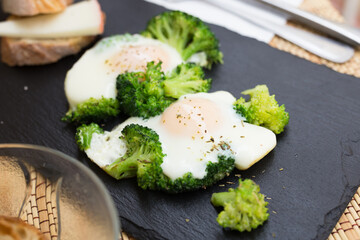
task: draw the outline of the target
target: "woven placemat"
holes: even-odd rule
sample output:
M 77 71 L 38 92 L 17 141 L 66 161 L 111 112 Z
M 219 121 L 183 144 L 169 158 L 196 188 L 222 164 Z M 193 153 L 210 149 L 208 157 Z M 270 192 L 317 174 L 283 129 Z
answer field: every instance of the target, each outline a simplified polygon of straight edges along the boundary
M 30 179 L 29 187 L 27 197 L 19 215 L 20 218 L 27 223 L 35 227 L 43 233 L 47 239 L 52 240 L 58 240 L 58 231 L 59 227 L 58 222 L 58 217 L 56 193 L 57 185 L 52 183 L 47 179 L 43 177 L 40 173 L 36 172 L 33 168 L 29 167 Z
M 354 56 L 348 62 L 340 64 L 331 62 L 321 58 L 287 41 L 279 37 L 275 36 L 270 43 L 270 46 L 274 47 L 280 50 L 285 51 L 315 63 L 324 65 L 338 72 L 359 77 L 360 77 L 360 50 L 357 49 Z M 336 225 L 329 236 L 328 240 L 360 240 L 360 188 L 359 188 Z M 334 21 L 343 22 L 344 20 L 340 13 L 336 10 L 329 0 L 304 0 L 300 8 L 326 18 L 330 19 Z M 290 22 L 287 24 L 305 29 L 303 26 Z M 359 83 L 360 85 L 360 78 Z

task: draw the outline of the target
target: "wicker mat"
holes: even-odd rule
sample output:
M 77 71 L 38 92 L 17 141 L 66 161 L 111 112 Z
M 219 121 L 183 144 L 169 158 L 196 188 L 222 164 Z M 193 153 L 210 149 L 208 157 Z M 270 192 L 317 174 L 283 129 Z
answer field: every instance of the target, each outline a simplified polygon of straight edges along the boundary
M 57 185 L 52 183 L 47 179 L 43 177 L 40 173 L 36 172 L 33 168 L 29 167 L 30 179 L 28 194 L 20 213 L 19 216 L 22 220 L 40 230 L 48 240 L 58 240 L 58 231 L 59 227 L 58 222 L 58 213 L 57 208 L 56 193 Z
M 331 62 L 321 58 L 287 41 L 279 37 L 275 36 L 270 43 L 271 46 L 308 60 L 318 64 L 324 65 L 338 72 L 359 77 L 360 77 L 360 49 L 357 49 L 352 59 L 345 63 L 340 64 Z M 360 240 L 360 188 L 359 188 L 336 225 L 329 237 L 328 240 Z M 332 20 L 342 22 L 343 18 L 339 12 L 335 9 L 329 0 L 304 0 L 303 4 L 300 6 L 302 9 Z M 304 27 L 290 22 L 288 24 L 305 29 Z

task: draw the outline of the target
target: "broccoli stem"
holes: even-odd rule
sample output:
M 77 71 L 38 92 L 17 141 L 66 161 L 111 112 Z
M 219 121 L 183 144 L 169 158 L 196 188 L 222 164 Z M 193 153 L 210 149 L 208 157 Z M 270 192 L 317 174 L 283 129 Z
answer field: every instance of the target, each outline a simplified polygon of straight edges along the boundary
M 137 155 L 133 155 L 133 156 L 127 158 L 126 156 L 118 159 L 110 165 L 106 167 L 105 166 L 105 171 L 110 175 L 119 180 L 119 179 L 130 178 L 135 177 L 137 172 L 138 166 L 138 160 Z
M 75 135 L 76 142 L 80 150 L 84 151 L 91 147 L 91 142 L 93 135 L 93 134 L 98 133 L 96 134 L 101 134 L 104 132 L 102 128 L 97 124 L 96 123 L 92 123 L 88 125 L 86 125 L 84 124 L 77 128 L 76 137 Z
M 234 192 L 222 192 L 218 193 L 214 193 L 211 198 L 211 201 L 213 205 L 217 207 L 226 205 L 225 204 L 225 203 L 233 201 L 235 199 L 236 193 Z
M 204 84 L 204 80 L 189 81 L 185 82 L 184 81 L 180 82 L 173 80 L 166 81 L 166 79 L 163 83 L 164 88 L 166 96 L 170 96 L 174 98 L 178 98 L 183 95 L 197 92 L 197 89 L 201 89 Z

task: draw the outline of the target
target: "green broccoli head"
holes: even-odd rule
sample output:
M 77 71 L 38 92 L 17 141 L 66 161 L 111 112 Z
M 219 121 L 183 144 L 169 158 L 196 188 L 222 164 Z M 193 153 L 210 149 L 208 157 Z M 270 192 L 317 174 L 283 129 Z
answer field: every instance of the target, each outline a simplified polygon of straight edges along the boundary
M 157 190 L 164 191 L 170 193 L 177 193 L 196 190 L 197 189 L 213 185 L 214 184 L 225 177 L 227 175 L 234 169 L 234 158 L 227 155 L 218 155 L 218 162 L 214 163 L 210 162 L 207 164 L 206 173 L 207 173 L 203 179 L 194 178 L 191 173 L 187 173 L 183 175 L 183 177 L 173 180 L 166 176 L 163 172 L 161 168 L 162 159 L 153 163 L 147 171 L 143 174 L 137 176 L 138 183 L 139 187 L 144 189 Z
M 213 63 L 222 63 L 223 55 L 219 49 L 219 44 L 213 33 L 207 25 L 199 19 L 195 17 L 179 11 L 167 11 L 151 19 L 146 28 L 142 33 L 143 36 L 151 38 L 157 39 L 177 49 L 185 62 L 192 56 L 197 53 L 204 53 L 206 57 L 205 67 L 210 68 Z
M 174 98 L 176 99 L 183 95 L 188 94 L 200 92 L 208 92 L 211 87 L 211 79 L 204 79 L 204 73 L 201 67 L 196 65 L 192 63 L 182 64 L 177 66 L 171 73 L 167 75 L 165 80 L 162 83 L 162 88 L 163 86 L 165 96 Z
M 94 122 L 99 122 L 117 116 L 120 112 L 119 106 L 119 102 L 115 99 L 102 97 L 101 99 L 90 98 L 90 99 L 84 102 L 77 105 L 76 110 L 69 110 L 66 114 L 61 120 L 67 122 L 72 122 L 76 124 L 80 124 Z
M 84 124 L 77 128 L 76 134 L 75 136 L 76 142 L 80 150 L 84 151 L 91 147 L 90 146 L 93 134 L 96 133 L 101 134 L 104 132 L 102 128 L 97 124 L 96 123 L 92 123 L 88 125 L 86 125 Z
M 240 98 L 234 103 L 234 107 L 237 112 L 246 118 L 247 122 L 257 125 L 265 127 L 271 130 L 276 134 L 283 132 L 284 128 L 289 122 L 289 114 L 285 110 L 285 106 L 283 105 L 279 106 L 277 101 L 275 99 L 275 95 L 270 96 L 269 91 L 266 85 L 259 85 L 254 88 L 245 91 L 241 94 L 250 95 L 250 99 L 247 103 L 244 98 Z
M 117 179 L 120 179 L 138 176 L 146 173 L 153 163 L 157 162 L 162 161 L 163 155 L 160 141 L 159 140 L 159 136 L 152 130 L 146 127 L 141 126 L 136 124 L 130 124 L 123 129 L 121 138 L 126 144 L 127 150 L 126 154 L 118 159 L 113 163 L 105 168 L 105 171 L 110 175 Z
M 161 70 L 161 62 L 156 64 L 153 62 L 148 62 L 146 72 L 136 72 L 120 74 L 117 79 L 117 98 L 121 110 L 128 115 L 133 116 L 141 117 L 146 119 L 160 114 L 173 102 L 182 95 L 199 92 L 205 92 L 209 90 L 211 86 L 211 79 L 204 80 L 204 73 L 202 68 L 191 63 L 181 64 L 168 75 L 165 75 Z
M 173 180 L 166 176 L 163 172 L 161 166 L 164 156 L 158 134 L 149 128 L 134 124 L 130 124 L 123 129 L 121 138 L 124 140 L 127 148 L 126 154 L 104 169 L 109 174 L 115 178 L 120 179 L 137 176 L 138 186 L 144 189 L 165 191 L 166 192 L 175 193 L 194 190 L 202 187 L 211 185 L 224 177 L 234 169 L 234 158 L 223 155 L 224 156 L 219 156 L 219 161 L 216 163 L 209 163 L 206 170 L 208 174 L 202 179 L 193 178 L 191 173 L 187 173 L 181 178 Z M 221 147 L 225 149 L 228 145 L 223 142 Z
M 226 192 L 214 193 L 211 199 L 212 204 L 217 207 L 220 206 L 225 209 L 221 212 L 220 212 L 217 218 L 217 221 L 222 227 L 240 231 L 241 232 L 246 231 L 250 231 L 256 228 L 268 219 L 269 215 L 267 212 L 267 203 L 264 199 L 264 195 L 259 192 L 260 190 L 259 186 L 249 179 L 242 181 L 240 178 L 238 188 L 234 189 L 230 189 Z
M 120 74 L 117 79 L 116 85 L 118 93 L 117 94 L 117 98 L 119 102 L 121 110 L 125 113 L 131 116 L 135 116 L 147 118 L 161 114 L 164 110 L 167 107 L 171 104 L 173 100 L 165 97 L 163 88 L 160 86 L 165 77 L 164 73 L 161 70 L 161 61 L 157 65 L 153 62 L 148 62 L 146 72 L 135 72 Z

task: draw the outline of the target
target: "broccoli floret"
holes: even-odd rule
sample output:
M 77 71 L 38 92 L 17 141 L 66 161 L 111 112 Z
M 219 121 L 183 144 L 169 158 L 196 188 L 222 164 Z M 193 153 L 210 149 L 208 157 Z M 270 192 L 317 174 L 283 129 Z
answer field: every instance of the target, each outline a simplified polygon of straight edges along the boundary
M 174 101 L 164 96 L 164 90 L 161 86 L 161 82 L 164 80 L 165 76 L 161 69 L 161 61 L 157 65 L 153 62 L 148 62 L 146 72 L 134 72 L 121 74 L 118 76 L 116 86 L 118 91 L 117 98 L 120 104 L 120 107 L 123 112 L 131 116 L 135 116 L 147 118 L 161 114 L 167 106 L 168 107 Z
M 224 208 L 224 210 L 220 212 L 217 218 L 217 221 L 222 227 L 240 231 L 241 232 L 246 231 L 250 231 L 256 228 L 268 219 L 269 215 L 267 212 L 267 203 L 264 199 L 264 194 L 259 193 L 260 189 L 259 186 L 249 179 L 242 181 L 240 178 L 238 188 L 234 189 L 230 189 L 226 192 L 214 193 L 211 199 L 212 204 L 217 207 L 220 206 Z
M 194 190 L 203 187 L 211 185 L 224 177 L 234 169 L 234 158 L 223 155 L 224 156 L 219 156 L 219 161 L 216 163 L 209 162 L 206 169 L 207 175 L 202 179 L 193 178 L 191 173 L 187 173 L 181 178 L 173 180 L 166 176 L 163 172 L 161 166 L 164 156 L 158 134 L 149 128 L 134 124 L 130 124 L 123 129 L 121 138 L 125 141 L 127 148 L 126 154 L 118 159 L 113 163 L 105 168 L 105 171 L 116 179 L 121 179 L 137 176 L 138 186 L 144 189 L 157 190 L 175 193 Z M 227 144 L 223 143 L 222 148 L 226 148 Z
M 188 63 L 186 64 L 182 64 L 178 66 L 168 75 L 166 77 L 165 81 L 163 81 L 162 85 L 164 89 L 166 97 L 171 97 L 176 99 L 183 95 L 188 94 L 200 92 L 208 92 L 211 86 L 211 79 L 204 79 L 204 73 L 201 67 L 196 65 L 192 63 Z
M 247 103 L 244 98 L 240 98 L 234 103 L 234 107 L 236 111 L 246 118 L 247 122 L 257 125 L 265 127 L 271 130 L 276 134 L 283 132 L 284 128 L 289 122 L 289 114 L 285 110 L 285 106 L 283 105 L 279 106 L 277 101 L 275 99 L 275 95 L 270 96 L 269 91 L 266 85 L 259 85 L 254 88 L 245 91 L 241 93 L 245 95 L 250 95 L 250 99 Z
M 76 142 L 79 148 L 79 149 L 83 151 L 88 149 L 90 146 L 93 134 L 96 133 L 101 134 L 104 132 L 102 128 L 97 124 L 96 123 L 92 123 L 88 125 L 86 125 L 84 124 L 77 128 L 76 134 L 75 136 Z
M 90 98 L 90 99 L 84 102 L 77 105 L 76 110 L 69 110 L 66 114 L 61 120 L 67 122 L 72 122 L 76 124 L 88 123 L 93 122 L 99 122 L 117 116 L 120 112 L 119 106 L 119 102 L 115 99 L 102 97 L 101 99 Z
M 161 71 L 161 62 L 156 64 L 153 62 L 148 62 L 146 72 L 136 72 L 120 74 L 117 79 L 117 89 L 118 91 L 117 98 L 120 104 L 120 109 L 125 113 L 131 116 L 141 117 L 146 119 L 160 114 L 173 102 L 182 95 L 199 92 L 208 91 L 211 86 L 211 79 L 204 80 L 204 72 L 200 67 L 190 63 L 180 65 L 167 76 Z
M 152 130 L 148 128 L 135 124 L 130 124 L 123 129 L 121 139 L 126 142 L 127 151 L 125 155 L 118 159 L 109 166 L 105 167 L 105 171 L 110 175 L 117 179 L 121 179 L 125 178 L 134 177 L 137 175 L 137 172 L 145 171 L 149 167 L 152 162 L 156 162 L 162 159 L 163 155 L 161 145 L 159 141 L 159 136 Z
M 219 44 L 213 33 L 207 25 L 199 19 L 195 17 L 179 11 L 168 11 L 152 18 L 148 23 L 146 28 L 142 33 L 143 36 L 151 38 L 157 39 L 177 49 L 185 62 L 187 60 L 196 53 L 204 53 L 206 57 L 206 67 L 210 69 L 213 63 L 222 63 L 223 55 L 219 49 Z

